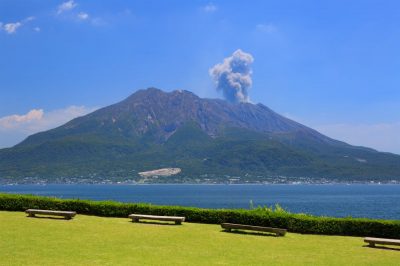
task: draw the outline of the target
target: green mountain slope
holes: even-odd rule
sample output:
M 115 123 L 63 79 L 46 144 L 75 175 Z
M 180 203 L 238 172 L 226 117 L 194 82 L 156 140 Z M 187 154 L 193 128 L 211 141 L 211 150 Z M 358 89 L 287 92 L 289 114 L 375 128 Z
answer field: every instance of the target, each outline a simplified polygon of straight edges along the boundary
M 267 180 L 272 181 L 283 176 L 290 180 L 305 178 L 312 180 L 328 179 L 337 181 L 400 180 L 400 156 L 388 153 L 382 153 L 368 148 L 352 146 L 329 138 L 309 128 L 283 117 L 262 105 L 244 104 L 232 104 L 220 100 L 202 99 L 189 92 L 177 91 L 166 93 L 156 89 L 150 89 L 137 92 L 122 102 L 104 108 L 83 117 L 77 118 L 57 128 L 33 135 L 14 147 L 0 150 L 0 180 L 19 180 L 26 177 L 44 178 L 51 181 L 63 177 L 70 177 L 101 180 L 141 179 L 138 172 L 168 167 L 177 167 L 183 170 L 178 176 L 158 178 L 157 182 L 176 182 L 200 179 L 215 180 L 223 182 L 233 176 L 239 176 L 244 181 Z

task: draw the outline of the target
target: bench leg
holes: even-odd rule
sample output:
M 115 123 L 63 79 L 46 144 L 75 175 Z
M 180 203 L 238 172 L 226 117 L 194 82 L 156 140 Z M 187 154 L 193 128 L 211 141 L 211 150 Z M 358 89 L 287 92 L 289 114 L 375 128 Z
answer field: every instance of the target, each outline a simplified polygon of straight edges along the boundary
M 375 243 L 371 242 L 369 242 L 368 245 L 370 247 L 375 247 Z
M 35 217 L 35 214 L 34 213 L 30 213 L 29 212 L 28 217 Z
M 176 226 L 177 225 L 181 225 L 181 221 L 175 221 Z
M 132 218 L 132 222 L 139 222 L 139 218 Z

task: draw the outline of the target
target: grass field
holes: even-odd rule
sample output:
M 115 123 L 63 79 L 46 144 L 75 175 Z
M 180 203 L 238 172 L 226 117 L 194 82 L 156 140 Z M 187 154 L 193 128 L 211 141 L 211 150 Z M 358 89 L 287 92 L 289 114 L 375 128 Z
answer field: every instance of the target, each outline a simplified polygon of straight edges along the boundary
M 187 265 L 323 265 L 399 265 L 400 259 L 400 249 L 376 249 L 365 247 L 362 238 L 356 237 L 327 236 L 294 234 L 290 233 L 283 237 L 276 237 L 259 234 L 227 233 L 221 230 L 220 226 L 203 224 L 185 223 L 181 226 L 149 223 L 132 223 L 129 219 L 117 218 L 107 218 L 91 216 L 78 215 L 72 220 L 40 218 L 27 218 L 23 212 L 0 212 L 0 265 Z

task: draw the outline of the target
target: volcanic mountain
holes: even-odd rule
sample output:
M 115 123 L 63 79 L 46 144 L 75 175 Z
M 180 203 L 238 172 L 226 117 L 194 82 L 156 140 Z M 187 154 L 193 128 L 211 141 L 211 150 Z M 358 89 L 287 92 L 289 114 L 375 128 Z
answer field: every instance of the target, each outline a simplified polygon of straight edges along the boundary
M 334 181 L 400 180 L 400 155 L 379 152 L 368 148 L 354 146 L 329 138 L 312 129 L 278 114 L 262 104 L 242 103 L 232 103 L 217 99 L 203 99 L 188 91 L 179 90 L 167 93 L 155 88 L 144 90 L 139 90 L 123 101 L 74 119 L 57 128 L 32 135 L 14 147 L 0 150 L 0 178 L 10 180 L 31 177 L 45 178 L 49 180 L 62 177 L 90 178 L 119 180 L 124 179 L 140 179 L 138 172 L 168 167 L 173 167 L 183 169 L 174 179 L 162 178 L 158 182 L 175 182 L 199 180 L 224 181 L 235 176 L 244 181 L 285 179 L 336 180 Z

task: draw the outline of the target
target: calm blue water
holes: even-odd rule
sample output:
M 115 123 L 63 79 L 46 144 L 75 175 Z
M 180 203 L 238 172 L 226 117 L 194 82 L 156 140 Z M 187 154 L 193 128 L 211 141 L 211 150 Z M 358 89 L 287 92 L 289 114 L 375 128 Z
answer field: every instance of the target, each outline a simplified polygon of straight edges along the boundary
M 75 198 L 97 200 L 112 200 L 124 202 L 143 202 L 161 205 L 173 205 L 192 206 L 208 208 L 249 208 L 252 200 L 254 205 L 271 206 L 277 203 L 291 212 L 340 217 L 349 216 L 400 220 L 400 185 L 17 185 L 13 186 L 0 186 L 0 192 L 53 196 L 63 198 Z

